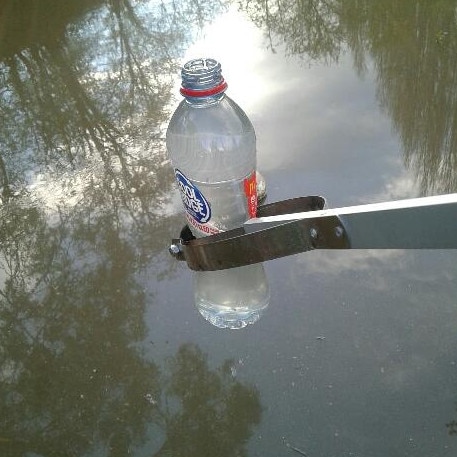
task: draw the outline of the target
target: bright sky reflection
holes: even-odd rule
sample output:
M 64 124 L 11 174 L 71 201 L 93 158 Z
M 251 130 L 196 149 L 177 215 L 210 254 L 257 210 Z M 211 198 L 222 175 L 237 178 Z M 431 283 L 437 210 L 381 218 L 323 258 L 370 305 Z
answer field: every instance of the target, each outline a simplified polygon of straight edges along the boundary
M 211 57 L 221 62 L 223 74 L 229 85 L 228 95 L 240 104 L 245 111 L 252 112 L 258 105 L 264 94 L 273 89 L 272 82 L 262 78 L 258 70 L 265 56 L 263 49 L 266 45 L 262 32 L 258 29 L 241 13 L 232 6 L 228 12 L 216 18 L 214 22 L 203 28 L 195 41 L 186 52 L 183 60 L 184 62 L 194 58 Z

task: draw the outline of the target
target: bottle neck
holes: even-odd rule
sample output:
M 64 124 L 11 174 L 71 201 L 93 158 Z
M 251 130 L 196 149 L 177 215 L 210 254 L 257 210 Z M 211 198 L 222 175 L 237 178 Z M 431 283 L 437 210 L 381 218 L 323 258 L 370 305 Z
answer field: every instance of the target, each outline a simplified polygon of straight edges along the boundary
M 211 96 L 201 97 L 185 97 L 185 102 L 193 107 L 197 107 L 202 108 L 212 106 L 217 104 L 221 102 L 225 96 L 225 92 L 222 92 Z
M 182 83 L 180 93 L 184 96 L 187 103 L 193 106 L 203 107 L 213 105 L 219 103 L 224 97 L 224 93 L 227 88 L 227 84 L 222 76 L 220 63 L 213 59 L 206 58 L 204 59 L 195 59 L 188 62 L 184 65 L 181 72 L 182 78 Z

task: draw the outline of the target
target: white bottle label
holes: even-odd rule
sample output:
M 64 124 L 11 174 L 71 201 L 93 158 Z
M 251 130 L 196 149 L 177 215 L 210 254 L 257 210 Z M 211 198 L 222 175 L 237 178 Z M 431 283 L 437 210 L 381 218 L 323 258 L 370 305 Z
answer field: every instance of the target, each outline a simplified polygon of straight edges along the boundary
M 220 232 L 216 228 L 205 226 L 211 220 L 211 209 L 209 204 L 205 197 L 199 190 L 183 173 L 176 169 L 175 174 L 178 184 L 183 204 L 186 210 L 187 220 L 192 226 L 206 234 L 210 234 Z
M 215 221 L 211 221 L 212 214 L 209 202 L 195 184 L 182 173 L 179 169 L 175 169 L 175 174 L 181 196 L 182 201 L 186 211 L 186 218 L 188 223 L 194 234 L 199 233 L 195 236 L 203 236 L 215 234 L 221 232 L 222 228 Z M 233 193 L 235 199 L 243 198 L 244 195 L 247 214 L 241 214 L 236 215 L 237 219 L 240 224 L 246 219 L 256 216 L 257 206 L 256 175 L 255 170 L 241 181 L 234 182 L 231 189 L 229 189 L 224 193 L 229 194 Z

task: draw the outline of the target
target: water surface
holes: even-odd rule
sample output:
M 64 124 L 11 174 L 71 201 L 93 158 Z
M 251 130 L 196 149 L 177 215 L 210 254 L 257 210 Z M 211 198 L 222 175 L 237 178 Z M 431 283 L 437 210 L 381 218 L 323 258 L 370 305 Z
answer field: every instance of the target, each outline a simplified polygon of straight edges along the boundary
M 258 323 L 240 331 L 219 330 L 203 320 L 193 304 L 191 271 L 167 255 L 168 242 L 177 235 L 184 221 L 165 148 L 164 130 L 178 100 L 179 66 L 189 58 L 205 55 L 221 60 L 230 96 L 244 108 L 257 131 L 258 167 L 265 177 L 269 202 L 302 195 L 323 195 L 333 207 L 457 191 L 455 61 L 457 46 L 455 2 L 419 0 L 345 1 L 199 1 L 165 2 L 122 0 L 103 1 L 9 0 L 0 5 L 0 250 L 0 452 L 6 456 L 288 456 L 304 452 L 308 456 L 454 456 L 457 450 L 457 308 L 457 253 L 450 251 L 314 251 L 265 263 L 271 291 L 270 305 Z

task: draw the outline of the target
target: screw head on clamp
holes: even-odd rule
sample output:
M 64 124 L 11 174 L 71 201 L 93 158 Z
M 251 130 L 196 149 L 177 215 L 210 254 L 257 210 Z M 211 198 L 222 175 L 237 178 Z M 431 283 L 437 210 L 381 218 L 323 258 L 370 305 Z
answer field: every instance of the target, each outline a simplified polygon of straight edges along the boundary
M 343 227 L 339 226 L 336 226 L 335 229 L 335 234 L 337 238 L 341 238 L 343 236 L 344 232 L 344 231 Z
M 172 243 L 169 247 L 169 252 L 172 256 L 176 258 L 180 255 L 181 251 L 181 250 L 178 244 Z

